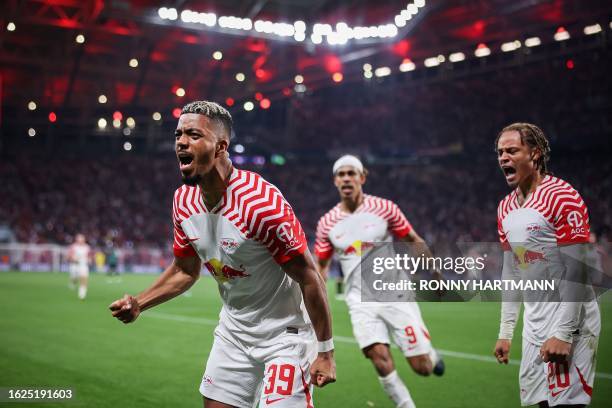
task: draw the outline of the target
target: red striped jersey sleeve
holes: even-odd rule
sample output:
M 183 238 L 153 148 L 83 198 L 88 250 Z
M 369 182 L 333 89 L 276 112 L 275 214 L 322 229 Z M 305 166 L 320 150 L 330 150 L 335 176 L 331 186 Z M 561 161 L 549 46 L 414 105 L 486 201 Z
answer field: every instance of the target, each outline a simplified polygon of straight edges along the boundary
M 185 185 L 175 191 L 173 203 L 173 220 L 174 230 L 173 252 L 175 257 L 188 257 L 197 256 L 197 254 L 190 242 L 181 225 L 182 222 L 189 217 L 190 194 L 191 196 L 195 193 Z
M 244 221 L 248 226 L 249 233 L 252 238 L 262 243 L 269 251 L 278 264 L 283 264 L 296 256 L 304 253 L 307 248 L 306 237 L 301 225 L 292 208 L 275 186 L 265 180 L 257 174 L 254 181 L 256 185 L 253 193 L 244 198 L 242 212 Z
M 503 229 L 503 218 L 506 212 L 506 207 L 510 198 L 509 196 L 503 200 L 499 203 L 497 217 L 497 229 L 499 240 L 504 251 L 510 251 L 511 247 L 507 239 L 507 237 Z
M 392 232 L 396 238 L 400 239 L 404 237 L 410 233 L 413 229 L 410 223 L 404 214 L 398 206 L 393 202 L 389 200 L 385 200 L 384 207 L 385 207 L 384 216 L 387 221 L 388 225 L 388 230 Z
M 317 258 L 325 260 L 331 258 L 333 254 L 333 246 L 329 238 L 329 232 L 331 228 L 330 218 L 327 214 L 319 220 L 317 225 L 315 238 L 315 242 L 314 253 Z
M 566 245 L 582 243 L 589 243 L 590 223 L 587 207 L 582 198 L 576 190 L 566 183 L 565 188 L 556 190 L 550 205 L 551 217 L 555 230 L 557 245 Z

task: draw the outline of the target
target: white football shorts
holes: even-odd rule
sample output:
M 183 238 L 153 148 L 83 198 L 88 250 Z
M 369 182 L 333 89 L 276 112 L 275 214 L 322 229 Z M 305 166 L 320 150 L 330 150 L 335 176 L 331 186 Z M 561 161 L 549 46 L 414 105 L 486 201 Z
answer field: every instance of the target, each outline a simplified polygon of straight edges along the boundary
M 199 390 L 204 397 L 241 408 L 264 407 L 283 408 L 296 407 L 313 408 L 312 392 L 313 388 L 310 384 L 310 364 L 316 357 L 316 339 L 311 329 L 297 333 L 288 330 L 275 338 L 256 344 L 244 344 L 234 338 L 221 334 L 219 330 L 215 330 L 214 342 L 206 366 L 204 375 Z

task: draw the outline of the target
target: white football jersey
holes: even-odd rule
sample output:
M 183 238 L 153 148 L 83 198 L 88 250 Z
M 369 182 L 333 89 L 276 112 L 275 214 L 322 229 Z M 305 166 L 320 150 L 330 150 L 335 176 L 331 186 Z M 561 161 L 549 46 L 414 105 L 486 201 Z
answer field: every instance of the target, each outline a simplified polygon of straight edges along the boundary
M 316 233 L 315 254 L 319 259 L 330 259 L 335 251 L 344 275 L 344 279 L 346 286 L 346 300 L 349 305 L 361 302 L 361 271 L 360 266 L 363 252 L 372 247 L 373 243 L 392 242 L 394 237 L 401 238 L 407 235 L 413 228 L 397 205 L 389 200 L 365 194 L 363 202 L 352 214 L 342 211 L 340 202 L 319 220 Z M 395 254 L 390 247 L 386 256 L 394 257 Z
M 292 209 L 277 188 L 255 173 L 234 168 L 226 191 L 217 206 L 209 211 L 205 208 L 200 187 L 183 186 L 175 191 L 173 208 L 174 230 L 174 253 L 175 257 L 198 256 L 202 259 L 205 268 L 216 280 L 223 303 L 218 330 L 250 343 L 275 336 L 289 327 L 300 329 L 312 329 L 305 309 L 300 286 L 284 272 L 280 265 L 305 251 L 307 247 L 304 232 Z
M 558 249 L 559 246 L 575 244 L 588 243 L 590 228 L 587 208 L 578 192 L 568 183 L 561 179 L 547 175 L 533 193 L 528 196 L 522 206 L 518 204 L 518 195 L 516 190 L 505 197 L 498 206 L 498 234 L 504 250 L 513 251 L 515 272 L 528 279 L 559 279 L 563 274 L 565 268 Z M 523 337 L 534 344 L 540 345 L 554 334 L 558 326 L 560 302 L 536 302 L 524 301 Z M 596 300 L 583 303 L 580 319 L 579 331 L 581 335 L 599 335 L 600 327 L 600 314 Z
M 73 243 L 69 248 L 70 258 L 72 263 L 77 265 L 82 268 L 88 266 L 90 248 L 88 244 L 83 244 Z

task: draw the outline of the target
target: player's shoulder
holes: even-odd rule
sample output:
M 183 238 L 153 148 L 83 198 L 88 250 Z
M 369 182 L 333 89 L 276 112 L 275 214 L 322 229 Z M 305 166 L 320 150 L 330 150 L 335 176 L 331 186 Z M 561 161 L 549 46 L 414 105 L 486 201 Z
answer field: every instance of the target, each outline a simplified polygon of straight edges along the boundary
M 317 226 L 317 230 L 330 230 L 342 217 L 341 204 L 337 202 L 337 204 L 320 217 Z
M 182 185 L 175 190 L 173 200 L 173 207 L 174 215 L 176 220 L 183 220 L 188 218 L 192 215 L 206 212 L 202 198 L 199 186 L 194 186 Z
M 253 171 L 246 170 L 240 169 L 235 169 L 235 172 L 230 183 L 231 187 L 239 185 L 237 186 L 247 187 L 247 190 L 252 191 L 253 189 L 256 191 L 271 190 L 283 196 L 279 188 L 260 174 Z
M 513 202 L 515 201 L 516 197 L 516 190 L 513 190 L 501 199 L 498 204 L 497 211 L 498 218 L 502 219 L 508 213 Z
M 389 199 L 373 195 L 365 194 L 364 197 L 364 205 L 366 208 L 377 209 L 385 209 L 398 208 L 397 204 L 393 201 Z
M 534 206 L 540 208 L 557 207 L 561 203 L 574 203 L 579 206 L 584 205 L 582 198 L 577 190 L 568 182 L 560 178 L 548 174 L 544 179 L 540 187 L 540 192 L 535 200 Z

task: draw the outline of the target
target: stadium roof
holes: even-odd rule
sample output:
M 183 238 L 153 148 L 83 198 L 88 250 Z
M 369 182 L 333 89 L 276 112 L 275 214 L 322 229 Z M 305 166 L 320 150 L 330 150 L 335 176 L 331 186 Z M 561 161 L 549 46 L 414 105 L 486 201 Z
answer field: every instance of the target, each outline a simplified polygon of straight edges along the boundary
M 552 42 L 554 33 L 561 27 L 573 36 L 583 35 L 584 26 L 599 23 L 604 32 L 609 31 L 610 6 L 608 1 L 544 0 L 415 0 L 410 2 L 371 0 L 345 1 L 318 0 L 176 1 L 158 2 L 143 0 L 9 0 L 1 3 L 2 29 L 0 33 L 1 101 L 3 105 L 24 108 L 33 101 L 46 112 L 77 109 L 85 115 L 100 107 L 99 96 L 104 94 L 109 110 L 136 107 L 167 112 L 191 99 L 202 98 L 233 102 L 266 98 L 274 100 L 291 96 L 295 91 L 295 75 L 302 75 L 304 86 L 310 89 L 333 85 L 332 74 L 343 73 L 335 79 L 363 78 L 363 65 L 398 67 L 407 58 L 421 67 L 429 57 L 447 62 L 451 53 L 460 52 L 472 59 L 479 43 L 498 53 L 503 43 L 519 41 L 519 47 L 528 38 L 537 36 L 543 42 Z M 324 34 L 315 39 L 312 34 L 316 24 L 329 24 L 333 32 L 353 27 L 350 35 L 330 41 Z M 382 26 L 393 29 L 380 35 L 369 36 L 366 28 Z M 294 34 L 275 35 L 277 28 Z M 303 39 L 298 39 L 298 28 L 303 29 Z M 204 24 L 214 12 L 215 21 Z M 325 32 L 325 26 L 318 26 L 319 31 Z M 357 27 L 365 27 L 359 35 Z

